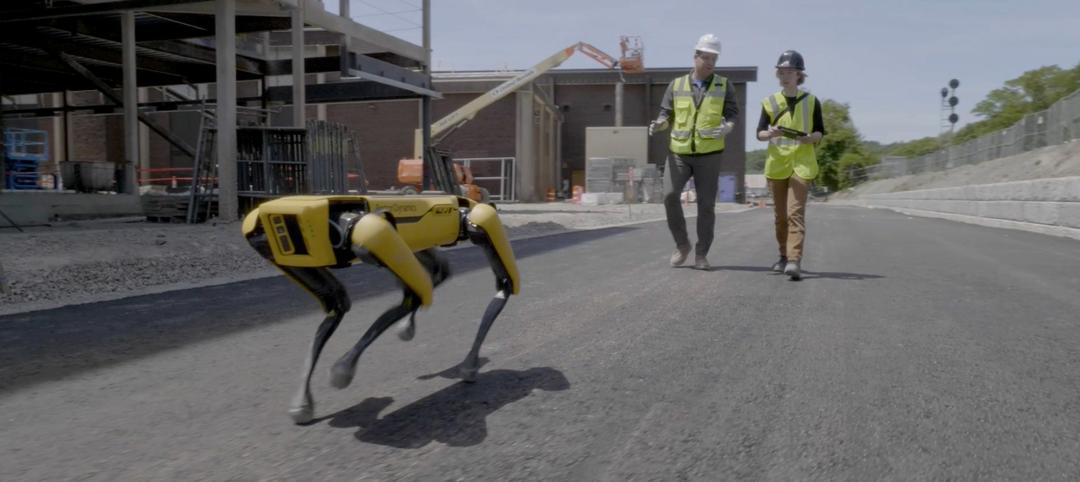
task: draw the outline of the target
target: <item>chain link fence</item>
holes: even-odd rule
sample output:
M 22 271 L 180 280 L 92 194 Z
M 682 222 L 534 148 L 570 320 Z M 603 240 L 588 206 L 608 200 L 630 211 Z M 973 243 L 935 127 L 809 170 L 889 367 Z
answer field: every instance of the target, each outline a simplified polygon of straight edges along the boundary
M 935 152 L 914 158 L 898 157 L 884 157 L 879 164 L 860 169 L 864 172 L 852 172 L 850 177 L 873 180 L 947 169 L 1015 155 L 1043 147 L 1062 144 L 1080 138 L 1080 89 L 1056 102 L 1044 111 L 1029 114 L 1008 128 L 987 134 L 962 144 L 954 145 Z

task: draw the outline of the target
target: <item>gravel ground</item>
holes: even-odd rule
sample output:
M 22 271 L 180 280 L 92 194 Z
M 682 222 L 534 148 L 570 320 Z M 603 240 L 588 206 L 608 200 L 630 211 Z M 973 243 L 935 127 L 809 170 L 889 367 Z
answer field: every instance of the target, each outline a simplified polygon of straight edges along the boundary
M 212 223 L 200 225 L 158 224 L 144 222 L 141 218 L 58 223 L 47 227 L 30 228 L 23 233 L 12 230 L 0 230 L 0 315 L 214 284 L 274 275 L 278 273 L 252 250 L 239 234 L 239 223 Z M 583 206 L 567 203 L 499 204 L 500 216 L 513 240 L 555 233 L 664 219 L 663 206 L 658 204 Z M 741 210 L 741 205 L 717 204 L 718 211 Z M 687 206 L 686 215 L 696 215 L 696 207 Z

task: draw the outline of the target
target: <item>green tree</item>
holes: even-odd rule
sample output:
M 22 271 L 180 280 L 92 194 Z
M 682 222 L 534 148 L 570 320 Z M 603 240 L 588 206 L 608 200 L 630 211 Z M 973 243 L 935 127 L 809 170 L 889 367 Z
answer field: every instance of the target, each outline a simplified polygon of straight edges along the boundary
M 926 137 L 910 141 L 891 144 L 886 147 L 883 151 L 885 155 L 909 157 L 916 157 L 931 153 L 941 149 L 945 145 L 941 137 Z
M 823 119 L 827 133 L 817 148 L 817 154 L 820 171 L 818 183 L 827 187 L 831 190 L 839 190 L 846 182 L 846 175 L 841 166 L 840 161 L 844 154 L 850 152 L 860 155 L 867 156 L 861 145 L 861 137 L 851 118 L 849 106 L 843 103 L 827 99 L 822 102 Z
M 863 148 L 859 147 L 848 151 L 843 154 L 836 164 L 837 178 L 837 189 L 842 190 L 868 180 L 868 175 L 867 168 L 880 163 L 880 158 L 876 155 L 868 152 Z
M 1028 114 L 1044 110 L 1057 101 L 1080 88 L 1080 64 L 1070 69 L 1063 69 L 1058 66 L 1046 66 L 1025 72 L 1017 78 L 1006 81 L 1004 87 L 993 90 L 972 109 L 972 113 L 983 119 L 967 125 L 960 129 L 953 138 L 953 143 L 962 143 L 991 132 L 1007 128 Z
M 746 154 L 745 169 L 747 174 L 760 174 L 764 173 L 765 161 L 767 157 L 767 149 L 761 149 L 757 150 L 749 151 Z

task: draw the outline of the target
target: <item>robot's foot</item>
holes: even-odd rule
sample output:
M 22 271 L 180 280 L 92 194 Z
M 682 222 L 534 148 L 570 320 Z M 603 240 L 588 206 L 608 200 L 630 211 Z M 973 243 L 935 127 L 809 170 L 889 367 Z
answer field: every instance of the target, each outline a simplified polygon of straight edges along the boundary
M 334 387 L 340 389 L 347 387 L 351 382 L 355 373 L 355 366 L 344 359 L 334 364 L 331 370 L 330 384 Z
M 296 424 L 300 425 L 308 423 L 312 421 L 314 417 L 314 407 L 311 405 L 306 405 L 304 406 L 298 406 L 290 407 L 289 412 L 289 416 L 294 422 Z
M 415 337 L 416 329 L 416 325 L 415 318 L 416 312 L 414 311 L 409 318 L 402 320 L 396 324 L 397 336 L 403 341 L 410 341 Z

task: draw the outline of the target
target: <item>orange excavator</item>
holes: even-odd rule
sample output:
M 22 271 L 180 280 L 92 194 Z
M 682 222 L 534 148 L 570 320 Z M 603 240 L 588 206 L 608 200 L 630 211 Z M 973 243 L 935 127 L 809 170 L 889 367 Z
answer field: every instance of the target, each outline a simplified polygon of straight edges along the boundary
M 579 42 L 557 52 L 529 69 L 506 81 L 435 122 L 431 126 L 431 146 L 436 146 L 440 141 L 475 117 L 477 113 L 511 93 L 526 85 L 544 73 L 562 64 L 576 52 L 580 52 L 602 64 L 609 69 L 617 69 L 621 73 L 644 73 L 643 56 L 643 47 L 639 36 L 621 36 L 620 43 L 622 55 L 618 60 L 588 43 Z M 441 152 L 433 147 L 428 154 L 432 158 L 435 168 L 430 177 L 438 189 L 451 193 L 457 193 L 478 202 L 488 202 L 489 195 L 486 189 L 477 185 L 469 168 L 458 162 L 454 162 L 448 152 Z M 414 158 L 399 160 L 397 172 L 398 182 L 405 186 L 400 190 L 406 194 L 419 193 L 423 184 L 424 171 L 422 131 L 417 129 L 415 135 Z

